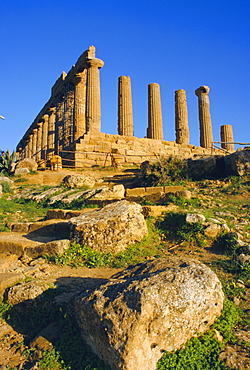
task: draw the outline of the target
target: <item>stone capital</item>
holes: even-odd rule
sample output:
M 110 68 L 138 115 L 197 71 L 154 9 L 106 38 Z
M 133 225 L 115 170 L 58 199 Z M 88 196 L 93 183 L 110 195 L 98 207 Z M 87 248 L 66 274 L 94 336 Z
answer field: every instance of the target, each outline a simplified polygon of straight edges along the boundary
M 71 82 L 75 85 L 77 85 L 81 83 L 85 83 L 85 79 L 83 73 L 79 73 L 75 74 L 71 80 Z
M 97 58 L 92 58 L 94 59 L 88 59 L 88 65 L 89 67 L 98 68 L 102 68 L 104 64 L 104 60 L 103 62 L 102 60 Z
M 211 89 L 207 86 L 200 86 L 199 88 L 195 90 L 195 93 L 198 97 L 202 95 L 203 94 L 209 95 L 208 94 L 210 90 Z

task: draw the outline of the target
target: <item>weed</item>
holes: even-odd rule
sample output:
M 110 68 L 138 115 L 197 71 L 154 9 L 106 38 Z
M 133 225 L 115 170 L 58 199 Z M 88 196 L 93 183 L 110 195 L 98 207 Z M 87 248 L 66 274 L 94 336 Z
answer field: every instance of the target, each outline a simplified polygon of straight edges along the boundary
M 162 230 L 162 231 L 168 239 L 173 240 L 179 243 L 186 242 L 195 246 L 200 247 L 204 246 L 206 241 L 205 237 L 203 233 L 203 226 L 201 222 L 191 223 L 187 223 L 185 214 L 179 213 L 168 213 L 163 220 L 158 221 L 158 228 Z
M 89 247 L 74 243 L 71 243 L 70 247 L 62 254 L 57 255 L 53 256 L 45 256 L 46 259 L 56 264 L 63 265 L 68 265 L 73 267 L 86 266 L 90 268 L 93 267 L 102 267 L 110 263 L 111 254 L 97 251 L 94 250 Z
M 0 318 L 3 318 L 8 310 L 12 307 L 11 306 L 8 302 L 3 302 L 3 301 L 0 297 Z
M 16 179 L 15 182 L 16 183 L 21 183 L 26 182 L 29 180 L 26 178 L 20 177 Z

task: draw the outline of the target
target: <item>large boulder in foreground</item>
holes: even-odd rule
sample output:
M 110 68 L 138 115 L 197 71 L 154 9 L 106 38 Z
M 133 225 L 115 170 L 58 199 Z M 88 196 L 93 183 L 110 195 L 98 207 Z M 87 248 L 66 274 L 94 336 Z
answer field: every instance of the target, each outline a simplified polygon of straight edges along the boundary
M 95 211 L 78 216 L 69 220 L 71 227 L 71 238 L 77 243 L 88 246 L 96 250 L 104 252 L 110 252 L 115 254 L 126 249 L 128 245 L 139 241 L 148 234 L 146 222 L 142 213 L 142 208 L 139 204 L 123 200 L 121 201 L 115 202 Z
M 172 351 L 177 349 L 184 343 L 198 332 L 205 332 L 221 312 L 224 298 L 221 285 L 215 273 L 199 261 L 191 260 L 186 258 L 170 257 L 158 259 L 130 267 L 111 277 L 109 282 L 90 293 L 83 293 L 75 299 L 75 305 L 76 317 L 81 329 L 83 337 L 92 348 L 94 352 L 110 366 L 112 370 L 155 370 L 157 361 L 162 357 L 164 351 Z

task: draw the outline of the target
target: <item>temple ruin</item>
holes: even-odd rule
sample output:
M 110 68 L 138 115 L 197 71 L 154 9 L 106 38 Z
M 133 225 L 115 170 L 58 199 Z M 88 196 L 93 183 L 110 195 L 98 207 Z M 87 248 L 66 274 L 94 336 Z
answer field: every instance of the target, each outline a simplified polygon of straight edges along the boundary
M 99 165 L 104 166 L 110 166 L 118 163 L 124 165 L 139 164 L 146 160 L 155 160 L 162 156 L 177 155 L 181 158 L 187 158 L 221 153 L 220 149 L 214 149 L 209 99 L 208 94 L 210 89 L 206 86 L 199 87 L 195 92 L 198 97 L 200 132 L 200 148 L 189 144 L 188 110 L 187 109 L 186 93 L 183 89 L 175 91 L 175 119 L 176 141 L 164 141 L 161 106 L 160 85 L 156 83 L 148 84 L 148 124 L 146 137 L 142 138 L 134 137 L 134 130 L 131 83 L 129 76 L 120 76 L 118 80 L 118 135 L 105 134 L 101 132 L 100 70 L 104 65 L 103 61 L 95 57 L 95 46 L 90 46 L 79 58 L 68 73 L 63 72 L 52 88 L 50 98 L 30 126 L 17 146 L 17 153 L 20 158 L 33 158 L 37 161 L 48 162 L 54 154 L 62 156 L 64 166 L 76 168 Z M 221 130 L 221 136 L 225 142 L 224 150 L 233 151 L 232 145 L 228 143 L 233 141 L 232 130 L 225 124 Z

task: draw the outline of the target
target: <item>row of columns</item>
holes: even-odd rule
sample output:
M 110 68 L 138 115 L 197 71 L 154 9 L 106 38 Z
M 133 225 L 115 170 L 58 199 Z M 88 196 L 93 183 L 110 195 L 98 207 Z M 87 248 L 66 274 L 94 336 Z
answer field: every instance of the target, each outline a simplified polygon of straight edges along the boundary
M 64 72 L 61 77 L 64 90 L 53 94 L 50 106 L 44 113 L 40 121 L 35 123 L 27 138 L 22 140 L 21 157 L 31 157 L 37 160 L 46 159 L 54 154 L 58 154 L 69 145 L 90 132 L 99 134 L 101 119 L 100 84 L 100 69 L 105 64 L 102 60 L 95 58 L 94 47 L 90 47 L 90 52 L 84 68 L 76 73 L 69 79 Z M 118 82 L 118 135 L 134 136 L 131 82 L 129 76 L 120 76 Z M 152 82 L 148 87 L 148 117 L 147 138 L 163 140 L 163 130 L 160 85 Z M 198 98 L 200 136 L 200 146 L 206 148 L 212 148 L 213 142 L 212 124 L 210 112 L 209 91 L 209 86 L 202 86 L 194 91 Z M 188 109 L 185 89 L 175 90 L 175 121 L 176 143 L 184 145 L 189 144 Z M 232 125 L 222 125 L 221 133 L 222 148 L 229 151 L 234 151 Z
M 134 131 L 133 126 L 132 101 L 131 86 L 130 77 L 126 76 L 120 76 L 118 82 L 118 131 L 119 135 L 132 136 Z M 160 91 L 160 85 L 156 83 L 152 83 L 148 85 L 148 119 L 147 138 L 163 140 L 163 134 L 162 113 Z M 202 86 L 194 91 L 198 98 L 199 119 L 200 139 L 200 146 L 206 148 L 212 148 L 213 144 L 212 121 L 211 122 L 209 95 L 210 88 L 207 86 Z M 181 144 L 189 144 L 188 112 L 186 94 L 185 90 L 181 89 L 176 91 L 175 92 L 175 121 L 176 143 Z M 232 125 L 223 125 L 221 128 L 221 134 L 222 148 L 229 151 L 234 151 Z
M 38 161 L 42 159 L 46 159 L 54 154 L 58 154 L 61 150 L 80 138 L 85 134 L 89 132 L 100 132 L 100 119 L 101 115 L 100 92 L 100 80 L 99 69 L 104 65 L 103 61 L 97 58 L 92 58 L 87 61 L 88 67 L 81 72 L 74 75 L 72 79 L 65 86 L 63 92 L 58 93 L 54 100 L 53 104 L 42 117 L 42 119 L 34 125 L 34 127 L 29 136 L 25 138 L 25 143 L 23 147 L 21 156 L 33 158 Z

